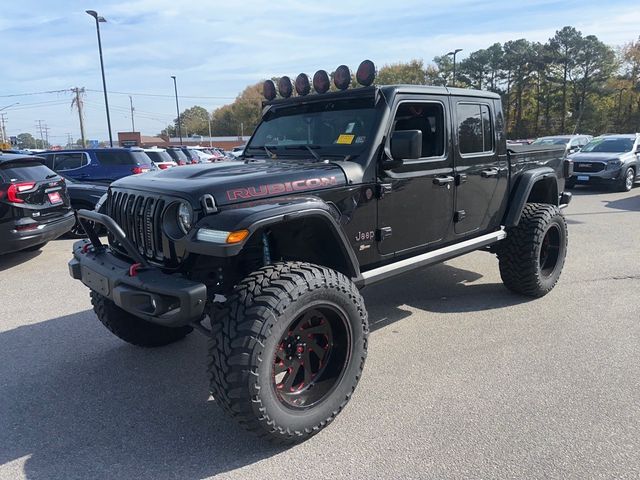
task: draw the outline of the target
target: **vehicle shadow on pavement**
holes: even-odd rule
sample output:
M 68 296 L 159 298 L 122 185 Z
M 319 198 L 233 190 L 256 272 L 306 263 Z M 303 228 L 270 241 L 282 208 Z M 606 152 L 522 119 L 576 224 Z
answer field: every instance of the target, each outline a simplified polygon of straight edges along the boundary
M 118 478 L 201 478 L 242 467 L 284 451 L 252 436 L 226 416 L 212 401 L 207 401 L 206 354 L 206 338 L 196 331 L 177 344 L 157 349 L 141 349 L 122 343 L 101 326 L 90 310 L 0 333 L 0 465 L 15 461 L 9 468 L 18 468 L 24 462 L 24 476 L 31 479 L 52 478 L 77 479 Z
M 406 306 L 436 313 L 459 313 L 497 309 L 528 302 L 530 298 L 515 294 L 506 289 L 502 283 L 475 283 L 483 277 L 479 273 L 459 268 L 446 264 L 440 264 L 419 270 L 403 275 L 392 281 L 382 282 L 362 291 L 368 308 L 371 331 L 373 331 L 410 316 L 411 312 L 400 307 Z
M 36 257 L 42 253 L 41 249 L 36 251 L 28 252 L 16 252 L 0 255 L 0 272 L 4 271 L 19 265 L 28 261 Z
M 634 196 L 606 202 L 605 207 L 619 210 L 630 211 L 640 211 L 640 194 Z

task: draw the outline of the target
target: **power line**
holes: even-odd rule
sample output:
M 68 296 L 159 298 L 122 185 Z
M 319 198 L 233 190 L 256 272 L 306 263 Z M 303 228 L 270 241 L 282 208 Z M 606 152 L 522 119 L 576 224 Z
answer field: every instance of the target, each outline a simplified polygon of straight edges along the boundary
M 108 93 L 113 94 L 125 95 L 158 97 L 175 98 L 175 95 L 159 94 L 144 93 L 124 92 L 108 91 Z M 193 96 L 179 95 L 179 98 L 205 99 L 221 99 L 232 100 L 237 97 L 210 96 Z M 100 90 L 86 89 L 87 91 L 94 92 L 101 92 Z
M 54 90 L 37 92 L 33 92 L 16 94 L 12 94 L 0 95 L 0 98 L 16 97 L 25 96 L 29 96 L 45 94 L 60 93 L 64 93 L 69 92 L 72 90 L 70 89 L 65 89 L 63 90 Z

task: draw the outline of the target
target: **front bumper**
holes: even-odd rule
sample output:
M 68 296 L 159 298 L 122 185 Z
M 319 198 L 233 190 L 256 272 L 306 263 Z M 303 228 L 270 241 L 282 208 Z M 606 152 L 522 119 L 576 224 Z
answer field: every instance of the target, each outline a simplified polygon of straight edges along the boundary
M 22 250 L 33 246 L 53 240 L 61 236 L 70 230 L 73 226 L 75 222 L 73 211 L 70 211 L 59 218 L 46 223 L 39 223 L 36 229 L 20 231 L 15 229 L 12 223 L 5 224 L 4 231 L 0 231 L 0 254 L 4 254 Z
M 80 280 L 91 289 L 111 300 L 122 309 L 140 318 L 158 324 L 170 327 L 182 326 L 200 320 L 203 314 L 207 298 L 207 289 L 204 284 L 192 281 L 175 274 L 167 274 L 145 262 L 132 263 L 121 259 L 112 253 L 108 246 L 102 245 L 93 228 L 86 220 L 94 221 L 103 225 L 126 246 L 130 245 L 122 231 L 109 217 L 93 212 L 82 210 L 77 213 L 90 239 L 75 242 L 73 248 L 73 257 L 69 262 L 69 273 L 75 279 Z
M 597 184 L 602 185 L 615 183 L 621 179 L 626 168 L 621 167 L 610 170 L 604 170 L 597 172 L 576 172 L 575 169 L 569 180 L 574 183 L 583 184 Z

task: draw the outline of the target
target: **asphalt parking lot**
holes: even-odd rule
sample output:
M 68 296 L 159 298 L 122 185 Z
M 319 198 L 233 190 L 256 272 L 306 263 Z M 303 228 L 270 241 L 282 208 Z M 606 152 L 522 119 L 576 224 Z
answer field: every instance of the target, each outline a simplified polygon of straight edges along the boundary
M 206 339 L 197 332 L 178 344 L 150 351 L 129 346 L 110 334 L 91 313 L 87 290 L 68 276 L 67 266 L 72 240 L 51 241 L 40 253 L 0 256 L 0 479 L 175 478 L 387 478 L 640 478 L 640 187 L 626 194 L 580 188 L 566 212 L 569 225 L 569 255 L 559 285 L 547 296 L 534 302 L 511 294 L 501 285 L 495 256 L 479 252 L 365 290 L 372 326 L 366 372 L 350 404 L 329 428 L 302 445 L 287 449 L 271 447 L 235 426 L 208 397 L 205 367 Z

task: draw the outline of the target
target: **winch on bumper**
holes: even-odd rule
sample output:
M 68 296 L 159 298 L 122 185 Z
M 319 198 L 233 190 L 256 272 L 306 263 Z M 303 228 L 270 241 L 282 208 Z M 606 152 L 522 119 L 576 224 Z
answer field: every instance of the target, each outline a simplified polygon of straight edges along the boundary
M 117 224 L 110 217 L 92 211 L 80 210 L 77 214 L 90 240 L 81 240 L 73 244 L 73 257 L 69 262 L 70 275 L 75 279 L 80 280 L 91 289 L 108 298 L 125 311 L 148 321 L 169 327 L 178 327 L 200 320 L 204 311 L 207 295 L 207 290 L 204 284 L 188 280 L 175 275 L 164 274 L 159 268 L 151 266 L 137 251 Z M 103 245 L 88 220 L 99 223 L 105 226 L 125 248 L 135 263 L 126 262 L 112 254 L 107 246 Z

